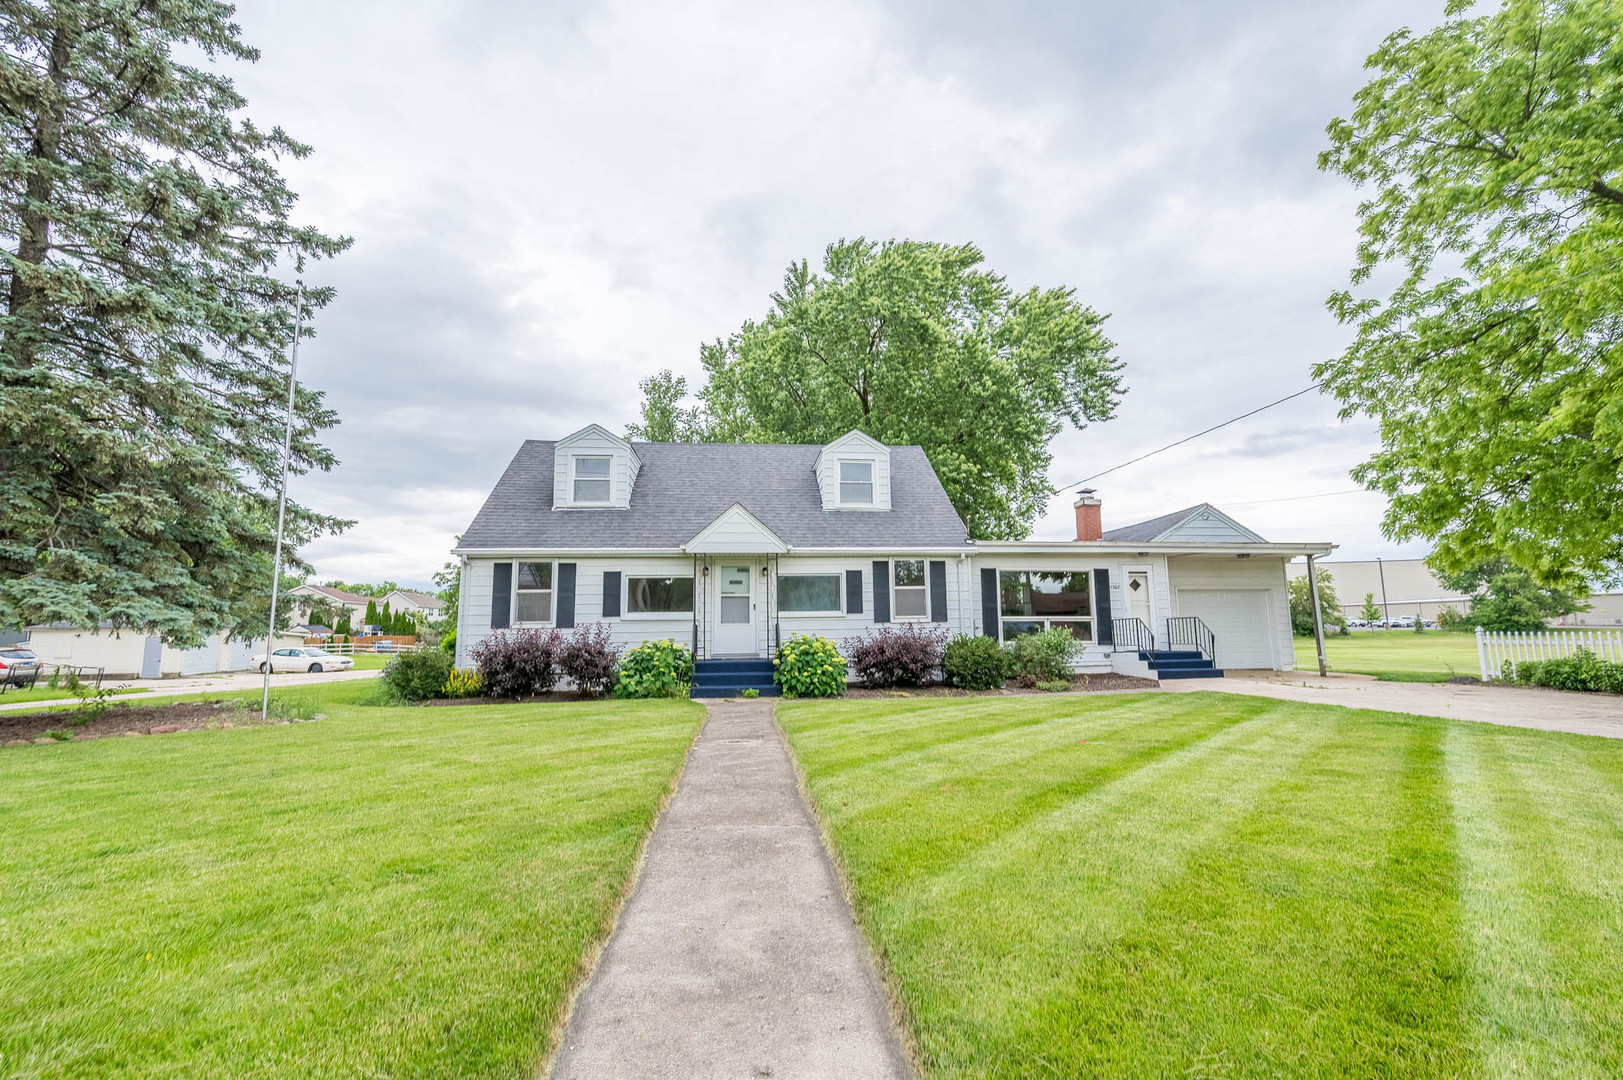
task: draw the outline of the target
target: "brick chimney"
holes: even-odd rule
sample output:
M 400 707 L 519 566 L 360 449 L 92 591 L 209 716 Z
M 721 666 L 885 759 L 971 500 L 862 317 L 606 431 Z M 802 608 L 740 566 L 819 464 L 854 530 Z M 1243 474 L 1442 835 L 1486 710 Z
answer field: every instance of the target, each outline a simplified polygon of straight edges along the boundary
M 1094 493 L 1094 489 L 1086 488 L 1081 490 L 1075 504 L 1076 528 L 1076 540 L 1081 541 L 1096 541 L 1102 538 L 1101 501 Z

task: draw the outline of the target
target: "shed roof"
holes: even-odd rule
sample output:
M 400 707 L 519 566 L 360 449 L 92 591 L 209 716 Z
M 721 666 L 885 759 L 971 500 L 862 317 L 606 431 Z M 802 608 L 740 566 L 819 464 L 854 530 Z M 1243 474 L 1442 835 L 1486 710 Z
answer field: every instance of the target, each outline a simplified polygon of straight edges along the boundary
M 555 441 L 530 439 L 523 444 L 464 535 L 457 550 L 596 549 L 679 549 L 736 502 L 793 548 L 944 548 L 969 546 L 967 532 L 922 450 L 917 446 L 891 447 L 892 499 L 890 511 L 825 511 L 814 468 L 821 445 L 633 442 L 641 464 L 628 509 L 553 509 Z

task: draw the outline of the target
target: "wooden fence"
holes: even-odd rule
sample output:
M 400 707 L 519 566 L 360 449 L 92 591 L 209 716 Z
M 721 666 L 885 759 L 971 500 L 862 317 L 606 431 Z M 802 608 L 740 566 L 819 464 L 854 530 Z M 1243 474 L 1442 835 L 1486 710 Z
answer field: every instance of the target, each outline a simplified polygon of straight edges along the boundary
M 1514 667 L 1518 662 L 1543 661 L 1571 655 L 1581 650 L 1587 650 L 1603 660 L 1623 663 L 1623 630 L 1602 630 L 1515 632 L 1491 632 L 1478 627 L 1476 632 L 1481 678 L 1485 681 L 1500 678 L 1507 663 Z

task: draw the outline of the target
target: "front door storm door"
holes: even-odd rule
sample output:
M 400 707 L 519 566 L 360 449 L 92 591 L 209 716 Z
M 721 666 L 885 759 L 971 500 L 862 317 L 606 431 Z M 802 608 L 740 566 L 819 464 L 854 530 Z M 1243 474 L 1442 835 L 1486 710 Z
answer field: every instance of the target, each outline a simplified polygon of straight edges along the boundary
M 757 651 L 757 639 L 755 629 L 753 586 L 753 568 L 749 565 L 721 565 L 719 569 L 719 588 L 718 621 L 715 634 L 715 653 L 722 656 L 754 656 Z

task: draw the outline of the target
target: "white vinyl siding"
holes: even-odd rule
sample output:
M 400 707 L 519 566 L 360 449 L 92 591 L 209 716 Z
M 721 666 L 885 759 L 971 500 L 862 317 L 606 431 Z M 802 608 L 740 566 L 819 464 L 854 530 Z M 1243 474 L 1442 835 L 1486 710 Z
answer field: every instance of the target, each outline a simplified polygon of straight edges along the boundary
M 557 442 L 554 447 L 554 488 L 553 505 L 555 509 L 569 509 L 577 506 L 600 509 L 606 506 L 621 509 L 628 508 L 640 463 L 630 444 L 596 425 L 591 425 Z M 607 499 L 578 503 L 573 489 L 575 458 L 607 457 L 610 462 L 608 470 L 609 492 Z M 602 478 L 588 476 L 589 481 Z
M 1217 638 L 1218 667 L 1294 669 L 1294 655 L 1283 557 L 1272 556 L 1241 559 L 1231 555 L 1175 557 L 1169 560 L 1173 615 L 1201 617 Z M 1248 592 L 1246 597 L 1213 597 L 1213 593 Z M 1224 626 L 1212 625 L 1215 618 Z
M 891 506 L 890 477 L 890 449 L 883 444 L 858 432 L 852 432 L 826 445 L 818 456 L 816 470 L 823 510 L 828 511 L 866 511 L 889 510 Z M 853 503 L 842 498 L 842 481 L 847 480 L 842 466 L 858 462 L 872 464 L 872 496 L 867 502 Z

